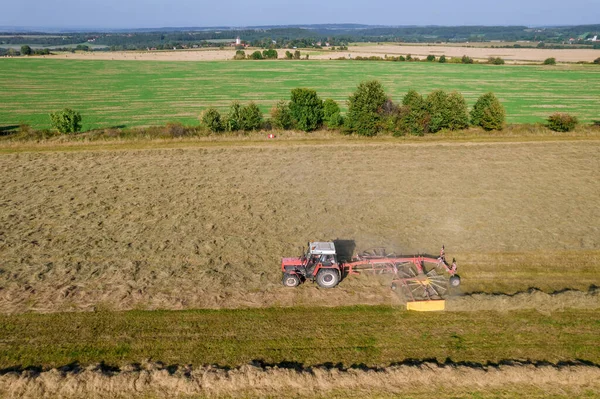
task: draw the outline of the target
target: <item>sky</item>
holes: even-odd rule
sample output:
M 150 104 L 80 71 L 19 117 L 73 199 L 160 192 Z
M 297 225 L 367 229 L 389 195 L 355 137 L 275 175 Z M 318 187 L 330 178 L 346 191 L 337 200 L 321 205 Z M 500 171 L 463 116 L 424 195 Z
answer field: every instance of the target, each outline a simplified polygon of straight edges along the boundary
M 529 26 L 595 24 L 600 23 L 600 0 L 578 0 L 574 1 L 556 0 L 411 0 L 299 0 L 292 2 L 280 0 L 111 0 L 27 0 L 3 1 L 0 26 L 52 27 L 57 28 L 132 28 L 242 26 L 334 23 L 353 23 L 383 25 L 523 25 Z

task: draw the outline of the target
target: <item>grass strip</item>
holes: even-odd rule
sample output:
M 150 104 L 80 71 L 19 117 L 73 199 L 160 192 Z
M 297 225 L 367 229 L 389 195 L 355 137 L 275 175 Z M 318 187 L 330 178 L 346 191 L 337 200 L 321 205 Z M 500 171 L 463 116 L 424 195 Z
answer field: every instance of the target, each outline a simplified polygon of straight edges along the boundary
M 215 364 L 226 367 L 233 367 L 255 361 L 271 364 L 295 364 L 299 366 L 330 365 L 338 367 L 383 366 L 414 359 L 477 363 L 499 362 L 508 359 L 556 362 L 577 360 L 600 363 L 600 346 L 598 342 L 600 316 L 597 311 L 577 310 L 543 313 L 537 311 L 450 313 L 414 313 L 390 306 L 357 306 L 324 308 L 279 308 L 224 310 L 107 312 L 4 315 L 0 316 L 0 368 L 57 367 L 73 363 L 86 364 L 101 362 L 113 365 L 124 365 L 149 359 L 167 364 Z
M 596 128 L 587 127 L 568 134 L 558 134 L 545 132 L 537 134 L 529 134 L 525 132 L 510 133 L 500 132 L 484 132 L 476 131 L 450 132 L 422 137 L 414 136 L 394 137 L 387 135 L 372 137 L 345 136 L 340 134 L 323 131 L 308 135 L 295 132 L 280 132 L 275 139 L 268 139 L 265 132 L 245 134 L 235 134 L 205 137 L 163 138 L 140 137 L 107 139 L 91 139 L 81 135 L 36 141 L 22 140 L 0 140 L 0 154 L 6 154 L 30 152 L 65 152 L 163 149 L 200 148 L 255 147 L 325 146 L 374 146 L 381 145 L 392 146 L 397 145 L 452 144 L 456 145 L 467 144 L 518 143 L 547 142 L 599 141 L 600 132 Z

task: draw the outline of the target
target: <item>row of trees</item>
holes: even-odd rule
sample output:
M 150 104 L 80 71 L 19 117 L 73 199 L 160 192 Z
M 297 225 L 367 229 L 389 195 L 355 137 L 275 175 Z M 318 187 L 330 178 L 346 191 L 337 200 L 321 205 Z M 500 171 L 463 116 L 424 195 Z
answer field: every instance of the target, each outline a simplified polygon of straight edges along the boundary
M 354 133 L 363 136 L 374 136 L 383 131 L 391 132 L 396 136 L 411 134 L 419 136 L 444 130 L 459 130 L 474 126 L 480 127 L 486 130 L 503 130 L 505 123 L 505 109 L 494 94 L 490 92 L 480 96 L 470 111 L 463 96 L 455 91 L 449 93 L 439 89 L 423 96 L 414 90 L 408 91 L 399 104 L 395 103 L 387 96 L 381 83 L 376 80 L 361 82 L 355 91 L 348 99 L 348 111 L 344 118 L 338 104 L 332 99 L 322 100 L 315 90 L 306 88 L 293 88 L 289 101 L 281 100 L 271 109 L 269 123 L 272 127 L 283 130 L 297 129 L 308 132 L 324 127 L 330 129 L 338 129 L 347 134 Z M 201 125 L 213 132 L 255 131 L 266 127 L 262 112 L 254 102 L 244 105 L 235 100 L 230 106 L 228 113 L 223 117 L 216 108 L 211 107 L 202 112 L 200 116 Z M 50 114 L 52 126 L 61 133 L 75 133 L 81 130 L 81 114 L 71 109 L 66 109 Z M 577 118 L 567 114 L 555 113 L 549 117 L 547 127 L 555 131 L 564 132 L 573 130 L 578 123 Z
M 348 99 L 348 113 L 343 117 L 339 105 L 332 99 L 322 100 L 314 89 L 300 88 L 292 89 L 289 101 L 281 100 L 271 109 L 269 122 L 273 127 L 284 130 L 297 129 L 308 132 L 324 127 L 331 129 L 340 129 L 346 134 L 354 133 L 365 136 L 373 136 L 383 131 L 391 132 L 395 135 L 423 135 L 429 133 L 435 133 L 443 129 L 454 130 L 464 129 L 471 125 L 481 127 L 486 130 L 502 130 L 505 122 L 505 110 L 493 93 L 487 93 L 480 97 L 470 112 L 462 95 L 457 92 L 446 93 L 442 90 L 435 90 L 425 97 L 413 90 L 407 93 L 400 104 L 394 103 L 386 94 L 380 82 L 375 80 L 360 83 L 356 90 Z M 246 131 L 260 129 L 262 122 L 260 111 L 254 103 L 244 106 L 235 101 L 231 106 L 228 114 L 223 118 L 216 108 L 210 108 L 204 111 L 200 118 L 202 125 L 214 132 L 242 130 Z
M 284 100 L 279 101 L 271 110 L 270 124 L 277 129 L 288 130 L 297 128 L 306 131 L 314 130 L 322 126 L 332 129 L 343 128 L 345 133 L 354 131 L 358 134 L 372 136 L 381 129 L 391 131 L 396 135 L 433 133 L 445 128 L 451 130 L 463 129 L 469 126 L 465 100 L 457 92 L 447 94 L 441 90 L 436 90 L 425 98 L 411 90 L 405 96 L 401 106 L 393 104 L 390 99 L 385 97 L 374 82 L 366 82 L 361 84 L 349 101 L 352 110 L 345 119 L 341 115 L 339 105 L 332 99 L 320 100 L 316 92 L 310 89 L 293 89 L 290 103 Z M 265 127 L 263 116 L 259 108 L 253 103 L 244 106 L 237 102 L 232 102 L 228 114 L 224 117 L 214 108 L 209 108 L 202 113 L 200 119 L 203 126 L 213 132 L 234 131 L 254 131 Z M 480 126 L 487 130 L 500 130 L 503 126 L 504 109 L 491 92 L 480 97 L 470 113 L 470 120 L 473 125 Z M 82 131 L 82 118 L 80 113 L 69 108 L 49 114 L 54 129 L 63 134 L 72 134 Z M 573 130 L 578 124 L 578 118 L 565 113 L 554 113 L 547 120 L 547 127 L 553 131 L 566 132 Z M 167 129 L 185 130 L 184 126 L 177 124 L 167 124 Z M 381 107 L 376 108 L 369 102 L 374 99 L 384 103 Z
M 277 50 L 273 49 L 269 49 L 267 50 L 263 50 L 262 52 L 257 50 L 250 54 L 246 54 L 245 50 L 237 50 L 235 56 L 232 58 L 235 60 L 239 60 L 250 59 L 254 60 L 269 59 L 278 59 L 278 54 Z M 285 52 L 285 59 L 291 60 L 294 59 L 298 60 L 301 59 L 301 53 L 299 50 L 295 50 L 292 54 L 289 50 Z M 305 55 L 305 59 L 308 59 L 309 55 Z
M 194 43 L 207 42 L 220 43 L 238 36 L 254 46 L 268 47 L 274 44 L 279 48 L 310 47 L 326 43 L 337 46 L 353 42 L 481 42 L 495 40 L 509 42 L 522 41 L 517 45 L 522 46 L 536 45 L 541 42 L 546 46 L 557 43 L 569 43 L 571 38 L 576 38 L 575 44 L 589 47 L 600 46 L 600 43 L 586 40 L 600 33 L 600 25 L 560 26 L 555 27 L 533 28 L 525 26 L 415 26 L 393 27 L 348 24 L 299 26 L 277 26 L 229 30 L 221 27 L 210 29 L 165 29 L 161 31 L 151 30 L 50 34 L 35 31 L 29 34 L 5 32 L 0 36 L 0 44 L 32 44 L 50 46 L 58 46 L 81 43 L 91 40 L 100 45 L 124 47 L 156 47 L 160 45 L 177 43 L 190 45 Z
M 256 104 L 252 102 L 245 106 L 236 101 L 231 104 L 228 114 L 223 117 L 216 108 L 209 108 L 202 113 L 200 117 L 201 124 L 212 132 L 235 131 L 249 131 L 262 129 L 263 123 L 263 117 L 262 113 Z
M 377 81 L 368 81 L 360 84 L 355 92 L 348 100 L 348 112 L 344 126 L 346 131 L 366 136 L 372 136 L 381 131 L 389 131 L 396 135 L 423 135 L 429 133 L 435 133 L 443 129 L 458 130 L 466 128 L 470 125 L 482 127 L 486 130 L 500 130 L 504 127 L 505 119 L 505 110 L 493 93 L 487 93 L 480 97 L 469 114 L 466 102 L 461 94 L 457 92 L 446 93 L 442 90 L 435 90 L 425 97 L 411 89 L 403 98 L 400 104 L 394 103 L 386 94 L 381 84 Z

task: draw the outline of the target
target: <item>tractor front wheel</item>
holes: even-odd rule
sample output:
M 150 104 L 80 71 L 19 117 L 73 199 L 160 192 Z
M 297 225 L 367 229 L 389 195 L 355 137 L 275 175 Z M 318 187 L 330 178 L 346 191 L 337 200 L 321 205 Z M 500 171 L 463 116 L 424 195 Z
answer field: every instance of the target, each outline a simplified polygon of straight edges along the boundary
M 316 279 L 317 284 L 322 288 L 333 288 L 339 283 L 340 277 L 338 270 L 334 269 L 321 269 L 318 273 Z
M 284 286 L 289 287 L 295 287 L 299 285 L 300 283 L 300 279 L 298 275 L 294 274 L 283 273 L 285 274 L 283 274 L 282 282 Z

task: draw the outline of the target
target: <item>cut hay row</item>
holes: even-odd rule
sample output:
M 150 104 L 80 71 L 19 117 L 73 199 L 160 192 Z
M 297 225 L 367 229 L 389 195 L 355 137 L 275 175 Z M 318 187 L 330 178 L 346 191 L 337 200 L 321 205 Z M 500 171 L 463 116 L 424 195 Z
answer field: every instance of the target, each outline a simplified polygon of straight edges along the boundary
M 483 293 L 460 296 L 454 296 L 446 300 L 446 310 L 451 311 L 509 311 L 531 309 L 535 309 L 546 312 L 556 311 L 568 309 L 600 309 L 600 289 L 597 287 L 593 287 L 586 292 L 575 290 L 568 290 L 552 293 L 546 293 L 535 289 L 510 295 L 504 294 L 491 294 Z
M 500 365 L 461 365 L 426 362 L 415 365 L 400 365 L 374 369 L 355 368 L 343 369 L 332 367 L 292 367 L 264 366 L 252 364 L 232 369 L 223 369 L 216 367 L 166 366 L 159 363 L 146 362 L 142 365 L 132 365 L 121 370 L 109 369 L 100 364 L 84 367 L 73 366 L 40 372 L 35 371 L 7 372 L 0 375 L 0 395 L 7 398 L 119 398 L 142 397 L 170 398 L 183 396 L 224 397 L 383 397 L 395 395 L 408 395 L 420 398 L 443 393 L 444 397 L 477 393 L 477 397 L 495 397 L 499 394 L 533 397 L 595 397 L 600 389 L 600 370 L 599 366 L 577 363 L 556 365 L 512 362 Z

